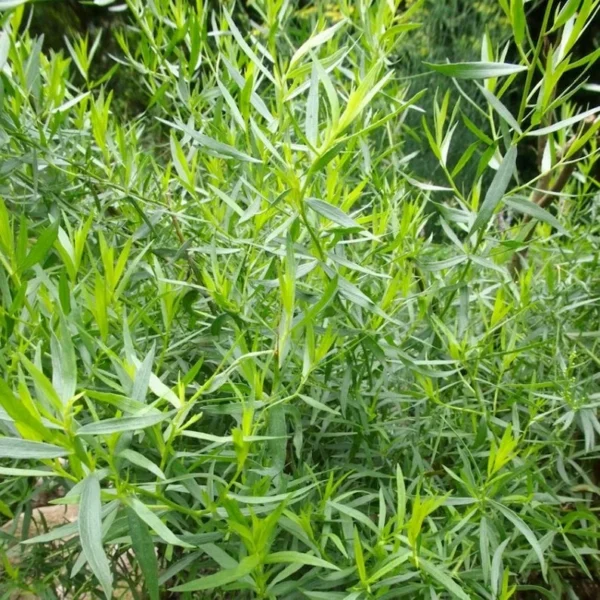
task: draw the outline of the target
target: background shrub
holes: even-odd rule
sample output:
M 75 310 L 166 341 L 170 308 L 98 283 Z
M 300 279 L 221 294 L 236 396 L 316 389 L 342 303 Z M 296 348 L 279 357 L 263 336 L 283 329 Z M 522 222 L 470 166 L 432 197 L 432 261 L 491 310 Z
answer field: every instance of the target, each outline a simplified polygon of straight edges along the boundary
M 298 5 L 280 0 L 247 4 L 128 0 L 124 11 L 91 27 L 79 16 L 63 46 L 34 35 L 30 4 L 4 1 L 0 42 L 0 433 L 0 511 L 6 519 L 0 587 L 5 595 L 26 590 L 46 598 L 120 595 L 125 589 L 148 598 L 428 598 L 595 597 L 598 568 L 597 488 L 599 269 L 596 110 L 577 104 L 576 96 L 598 53 L 576 54 L 594 22 L 598 1 L 547 2 L 538 37 L 529 36 L 524 4 L 517 0 L 475 5 L 460 17 L 458 3 L 366 1 Z M 77 507 L 77 520 L 46 532 L 30 531 L 46 503 Z M 560 86 L 572 66 L 583 75 L 574 88 Z M 453 51 L 433 51 L 441 27 Z M 490 14 L 488 33 L 473 34 Z

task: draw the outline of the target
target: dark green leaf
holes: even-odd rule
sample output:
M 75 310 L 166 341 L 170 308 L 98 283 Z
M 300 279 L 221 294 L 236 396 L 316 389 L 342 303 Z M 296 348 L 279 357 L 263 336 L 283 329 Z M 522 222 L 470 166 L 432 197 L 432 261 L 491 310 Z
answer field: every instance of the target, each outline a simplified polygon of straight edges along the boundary
M 21 271 L 25 271 L 39 263 L 43 262 L 54 243 L 58 235 L 59 225 L 58 221 L 56 221 L 45 229 L 29 252 L 22 264 L 20 266 Z
M 143 576 L 146 589 L 151 600 L 159 600 L 158 567 L 158 563 L 153 541 L 148 528 L 146 524 L 131 508 L 127 508 L 127 515 L 129 530 L 135 555 Z

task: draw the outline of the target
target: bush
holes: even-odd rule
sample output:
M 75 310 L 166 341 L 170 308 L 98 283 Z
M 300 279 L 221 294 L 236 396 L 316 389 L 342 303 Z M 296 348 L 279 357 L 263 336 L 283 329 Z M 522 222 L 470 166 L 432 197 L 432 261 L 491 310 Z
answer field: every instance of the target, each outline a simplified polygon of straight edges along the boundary
M 572 49 L 598 11 L 598 1 L 548 2 L 541 36 L 529 38 L 522 0 L 500 0 L 499 7 L 512 30 L 512 50 L 486 36 L 480 62 L 427 62 L 421 67 L 451 78 L 447 93 L 411 86 L 394 67 L 418 26 L 421 2 L 366 1 L 297 7 L 281 0 L 255 1 L 246 12 L 184 0 L 127 0 L 127 15 L 104 35 L 73 38 L 65 51 L 48 51 L 27 30 L 29 6 L 11 0 L 2 16 L 0 144 L 0 458 L 0 510 L 7 520 L 1 589 L 5 595 L 26 590 L 47 598 L 121 595 L 128 588 L 136 597 L 318 599 L 581 597 L 599 579 L 596 469 L 600 293 L 596 110 L 577 111 L 570 90 L 555 93 L 561 76 L 593 66 L 598 52 L 573 60 Z M 28 538 L 34 508 L 48 503 L 78 506 L 78 520 L 29 537 L 15 563 L 13 543 Z M 439 168 L 426 177 L 418 176 L 421 156 L 410 151 L 409 140 L 425 141 Z M 516 158 L 536 140 L 538 173 L 528 181 Z M 94 54 L 112 36 L 112 61 L 95 64 Z M 137 106 L 132 112 L 121 94 L 125 84 Z M 510 93 L 519 97 L 516 111 L 503 102 Z M 467 117 L 466 107 L 478 114 L 483 127 Z M 548 31 L 558 35 L 559 45 L 545 43 Z

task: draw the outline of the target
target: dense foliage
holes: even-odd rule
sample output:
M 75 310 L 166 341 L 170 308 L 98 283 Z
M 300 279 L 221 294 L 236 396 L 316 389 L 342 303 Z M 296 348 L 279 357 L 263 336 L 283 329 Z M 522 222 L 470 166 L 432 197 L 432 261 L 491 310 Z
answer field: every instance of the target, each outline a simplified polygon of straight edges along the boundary
M 538 37 L 529 35 L 524 0 L 497 1 L 498 29 L 479 34 L 470 59 L 424 55 L 419 69 L 447 77 L 445 89 L 423 88 L 421 77 L 407 78 L 401 64 L 430 3 L 360 0 L 298 6 L 286 0 L 257 0 L 241 11 L 231 3 L 178 0 L 129 0 L 111 26 L 68 38 L 62 51 L 30 33 L 32 7 L 21 0 L 1 0 L 0 83 L 0 511 L 6 524 L 0 533 L 0 593 L 31 592 L 42 598 L 118 597 L 127 589 L 135 598 L 391 599 L 395 598 L 597 598 L 600 577 L 597 467 L 600 345 L 600 201 L 596 181 L 599 111 L 575 102 L 599 52 L 572 54 L 600 9 L 600 0 L 546 1 Z M 41 532 L 32 525 L 44 503 L 78 506 L 78 520 Z M 532 153 L 533 175 L 518 165 Z

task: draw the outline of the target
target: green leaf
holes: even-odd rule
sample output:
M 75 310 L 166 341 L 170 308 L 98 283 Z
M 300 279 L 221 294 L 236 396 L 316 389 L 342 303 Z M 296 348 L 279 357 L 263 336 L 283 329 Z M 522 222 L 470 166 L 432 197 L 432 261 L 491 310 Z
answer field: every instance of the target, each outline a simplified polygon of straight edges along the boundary
M 141 411 L 147 410 L 147 405 L 132 400 L 128 397 L 117 394 L 106 392 L 99 392 L 92 390 L 85 390 L 85 394 L 94 400 L 114 406 L 123 412 L 136 414 Z
M 549 126 L 539 129 L 527 132 L 527 136 L 544 136 L 563 129 L 580 122 L 600 112 L 600 107 L 597 107 L 555 123 Z
M 324 411 L 331 414 L 336 415 L 340 415 L 339 410 L 335 410 L 331 408 L 325 404 L 310 397 L 302 394 L 298 396 L 307 404 L 313 408 Z
M 526 20 L 524 5 L 524 0 L 511 0 L 511 17 L 513 28 L 513 34 L 518 45 L 522 44 L 525 38 Z
M 40 477 L 57 476 L 54 472 L 50 470 L 27 469 L 4 467 L 0 467 L 0 475 L 11 477 Z
M 406 549 L 400 551 L 397 556 L 385 564 L 372 575 L 369 577 L 368 582 L 370 584 L 374 583 L 381 579 L 391 571 L 397 568 L 408 560 L 412 554 L 410 550 Z
M 268 418 L 268 433 L 273 439 L 268 442 L 269 455 L 271 460 L 271 468 L 279 473 L 283 472 L 286 462 L 287 440 L 287 427 L 284 406 L 280 404 L 269 409 Z
M 397 505 L 397 513 L 396 517 L 397 523 L 397 532 L 401 531 L 404 525 L 406 510 L 406 491 L 404 477 L 402 470 L 399 464 L 396 465 L 396 483 Z
M 332 570 L 340 570 L 339 567 L 325 560 L 310 554 L 293 551 L 282 551 L 269 554 L 264 560 L 264 564 L 273 564 L 286 563 L 320 567 Z
M 526 214 L 542 222 L 549 224 L 560 232 L 564 234 L 568 233 L 556 217 L 555 217 L 536 203 L 523 197 L 515 196 L 511 196 L 504 199 L 504 203 L 510 208 L 523 214 Z
M 295 65 L 309 52 L 314 49 L 332 39 L 336 32 L 346 24 L 347 20 L 343 19 L 331 27 L 311 37 L 298 48 L 292 57 L 288 70 L 288 72 L 292 70 Z
M 341 142 L 333 145 L 332 147 L 325 150 L 319 155 L 311 166 L 307 176 L 310 177 L 314 174 L 325 168 L 344 148 L 346 146 L 345 142 Z
M 22 264 L 20 266 L 20 271 L 25 271 L 44 261 L 58 236 L 59 226 L 59 222 L 55 220 L 49 227 L 45 229 L 29 252 Z
M 276 83 L 274 78 L 267 68 L 265 68 L 262 62 L 245 41 L 244 38 L 236 25 L 233 19 L 226 10 L 222 10 L 231 31 L 235 39 L 244 52 L 255 66 L 274 84 Z
M 71 453 L 68 450 L 52 444 L 26 440 L 10 437 L 0 437 L 0 458 L 25 459 L 51 459 L 65 456 Z
M 134 510 L 127 508 L 127 515 L 129 530 L 136 559 L 140 567 L 144 580 L 144 584 L 151 600 L 159 600 L 158 563 L 153 541 L 146 523 L 140 519 Z
M 154 530 L 159 537 L 169 544 L 185 547 L 193 547 L 182 541 L 163 523 L 161 519 L 144 504 L 135 498 L 130 498 L 129 501 L 132 508 L 137 514 L 150 528 Z
M 241 113 L 234 99 L 229 92 L 226 86 L 217 78 L 217 84 L 221 93 L 227 104 L 230 110 L 232 116 L 242 131 L 247 132 L 247 126 Z
M 155 350 L 154 344 L 151 349 L 141 364 L 137 369 L 134 381 L 133 388 L 130 399 L 141 402 L 145 402 L 152 372 L 152 367 L 154 362 Z
M 80 94 L 74 97 L 55 108 L 51 112 L 52 114 L 65 112 L 66 111 L 74 106 L 90 95 L 91 92 L 88 91 Z
M 204 134 L 199 132 L 184 124 L 170 122 L 159 118 L 158 120 L 168 125 L 189 135 L 195 141 L 202 146 L 222 157 L 227 158 L 256 163 L 260 163 L 261 161 L 252 157 L 245 153 L 240 151 L 229 145 L 214 139 Z
M 354 508 L 344 505 L 338 502 L 328 501 L 327 503 L 333 508 L 341 513 L 346 515 L 358 522 L 362 523 L 370 529 L 376 534 L 379 534 L 378 528 L 368 516 L 359 511 Z
M 527 540 L 536 554 L 543 573 L 546 573 L 546 565 L 542 549 L 535 535 L 529 527 L 514 511 L 495 501 L 490 501 L 508 520 L 512 522 L 517 529 Z
M 491 92 L 484 87 L 477 84 L 478 87 L 486 99 L 493 108 L 517 133 L 521 134 L 522 131 L 518 123 L 511 113 L 501 101 Z
M 43 439 L 48 439 L 50 435 L 49 431 L 42 422 L 39 415 L 33 406 L 30 406 L 15 396 L 11 389 L 4 380 L 0 378 L 0 404 L 10 419 L 20 426 L 24 426 L 30 430 L 28 437 L 37 437 Z M 25 434 L 25 430 L 20 430 L 21 434 Z
M 471 597 L 466 593 L 461 588 L 449 575 L 428 561 L 420 557 L 419 564 L 423 569 L 423 570 L 433 578 L 448 591 L 461 600 L 471 600 Z
M 235 200 L 221 190 L 214 186 L 209 184 L 210 189 L 220 198 L 235 212 L 241 217 L 244 218 L 245 214 L 241 207 L 235 202 Z
M 53 334 L 51 338 L 52 380 L 52 385 L 64 405 L 75 395 L 77 383 L 77 366 L 75 352 L 70 333 L 65 320 L 61 317 L 59 325 L 58 336 Z
M 157 465 L 141 454 L 131 449 L 126 449 L 121 451 L 118 456 L 127 460 L 133 464 L 149 471 L 161 479 L 166 479 L 165 475 L 161 469 Z
M 458 255 L 450 258 L 439 261 L 421 263 L 422 270 L 433 272 L 451 268 L 462 264 L 468 260 L 468 257 L 465 255 Z
M 486 584 L 489 583 L 490 578 L 491 564 L 489 550 L 490 541 L 489 536 L 490 528 L 486 517 L 482 517 L 479 529 L 479 546 L 483 579 Z
M 266 121 L 271 126 L 276 125 L 276 120 L 270 112 L 264 101 L 261 98 L 255 91 L 250 91 L 250 102 L 255 109 Z M 238 70 L 230 63 L 223 53 L 220 58 L 226 66 L 227 69 L 238 86 L 243 89 L 245 85 L 245 80 Z
M 347 229 L 363 229 L 360 225 L 340 209 L 339 208 L 328 203 L 314 198 L 310 198 L 305 201 L 310 208 L 322 216 L 339 225 Z
M 319 122 L 319 81 L 317 69 L 314 64 L 311 74 L 311 83 L 306 105 L 305 130 L 306 138 L 313 148 L 316 148 L 318 144 Z
M 350 95 L 347 102 L 346 107 L 340 118 L 336 131 L 339 134 L 349 127 L 352 123 L 367 106 L 370 102 L 385 86 L 393 75 L 391 70 L 378 81 L 376 79 L 381 69 L 381 61 L 373 66 L 359 85 Z
M 233 569 L 237 567 L 239 563 L 220 547 L 212 543 L 199 544 L 199 548 L 204 552 L 221 567 L 224 569 Z
M 517 150 L 516 146 L 511 146 L 504 158 L 490 186 L 471 229 L 471 234 L 488 224 L 496 208 L 502 199 L 510 183 L 516 168 Z
M 20 357 L 22 363 L 32 378 L 35 385 L 36 391 L 39 397 L 46 399 L 49 404 L 52 405 L 59 415 L 62 411 L 64 406 L 56 391 L 51 383 L 41 370 L 24 356 Z
M 325 90 L 327 97 L 331 113 L 332 125 L 335 128 L 339 122 L 340 112 L 339 100 L 335 88 L 327 71 L 321 64 L 313 53 L 313 66 L 317 71 L 319 78 Z
M 79 428 L 76 434 L 77 436 L 90 435 L 105 435 L 129 431 L 141 430 L 158 424 L 170 418 L 174 414 L 174 410 L 166 413 L 152 413 L 144 415 L 126 417 L 112 418 L 85 425 Z
M 338 276 L 339 293 L 351 302 L 365 308 L 370 308 L 374 305 L 373 301 L 356 286 L 341 276 Z
M 404 178 L 412 185 L 421 190 L 426 191 L 438 191 L 451 192 L 452 188 L 441 186 L 436 185 L 429 183 L 419 181 L 404 174 Z
M 55 527 L 46 533 L 24 540 L 20 543 L 27 545 L 40 544 L 46 544 L 53 541 L 79 535 L 79 522 L 75 522 Z M 118 502 L 114 501 L 102 506 L 101 519 L 108 517 L 118 509 Z
M 171 591 L 178 592 L 186 592 L 197 591 L 221 587 L 235 582 L 249 574 L 259 565 L 260 559 L 258 555 L 252 555 L 243 559 L 235 568 L 223 570 L 217 573 L 200 578 L 172 588 Z
M 506 538 L 498 547 L 494 553 L 493 559 L 491 565 L 491 588 L 494 598 L 497 598 L 497 595 L 502 576 L 502 555 L 510 540 Z
M 0 31 L 0 72 L 6 64 L 10 48 L 10 39 L 8 33 L 5 31 Z
M 354 528 L 353 541 L 353 547 L 355 560 L 360 581 L 364 585 L 366 585 L 367 579 L 367 575 L 363 551 L 361 541 L 360 535 L 358 529 L 355 524 Z
M 67 537 L 78 536 L 79 532 L 79 522 L 74 522 L 53 528 L 48 532 L 20 542 L 25 545 L 31 545 L 40 543 L 45 544 L 59 539 L 63 539 Z
M 159 398 L 164 398 L 176 408 L 180 408 L 182 404 L 180 399 L 168 386 L 163 383 L 159 377 L 152 373 L 150 376 L 149 386 L 151 391 Z
M 15 8 L 26 3 L 31 0 L 0 0 L 0 11 L 7 10 L 11 10 L 9 9 Z
M 460 79 L 483 79 L 511 75 L 528 70 L 526 66 L 503 63 L 467 62 L 462 63 L 434 64 L 425 62 L 424 64 L 428 67 L 447 76 Z
M 80 540 L 85 557 L 92 571 L 100 583 L 107 599 L 112 598 L 112 575 L 107 557 L 104 551 L 102 542 L 101 499 L 101 491 L 99 481 L 93 472 L 85 478 L 82 484 L 78 524 Z
M 578 9 L 581 3 L 581 0 L 568 0 L 556 17 L 553 27 L 553 31 L 561 27 L 566 24 L 569 19 L 574 16 Z

